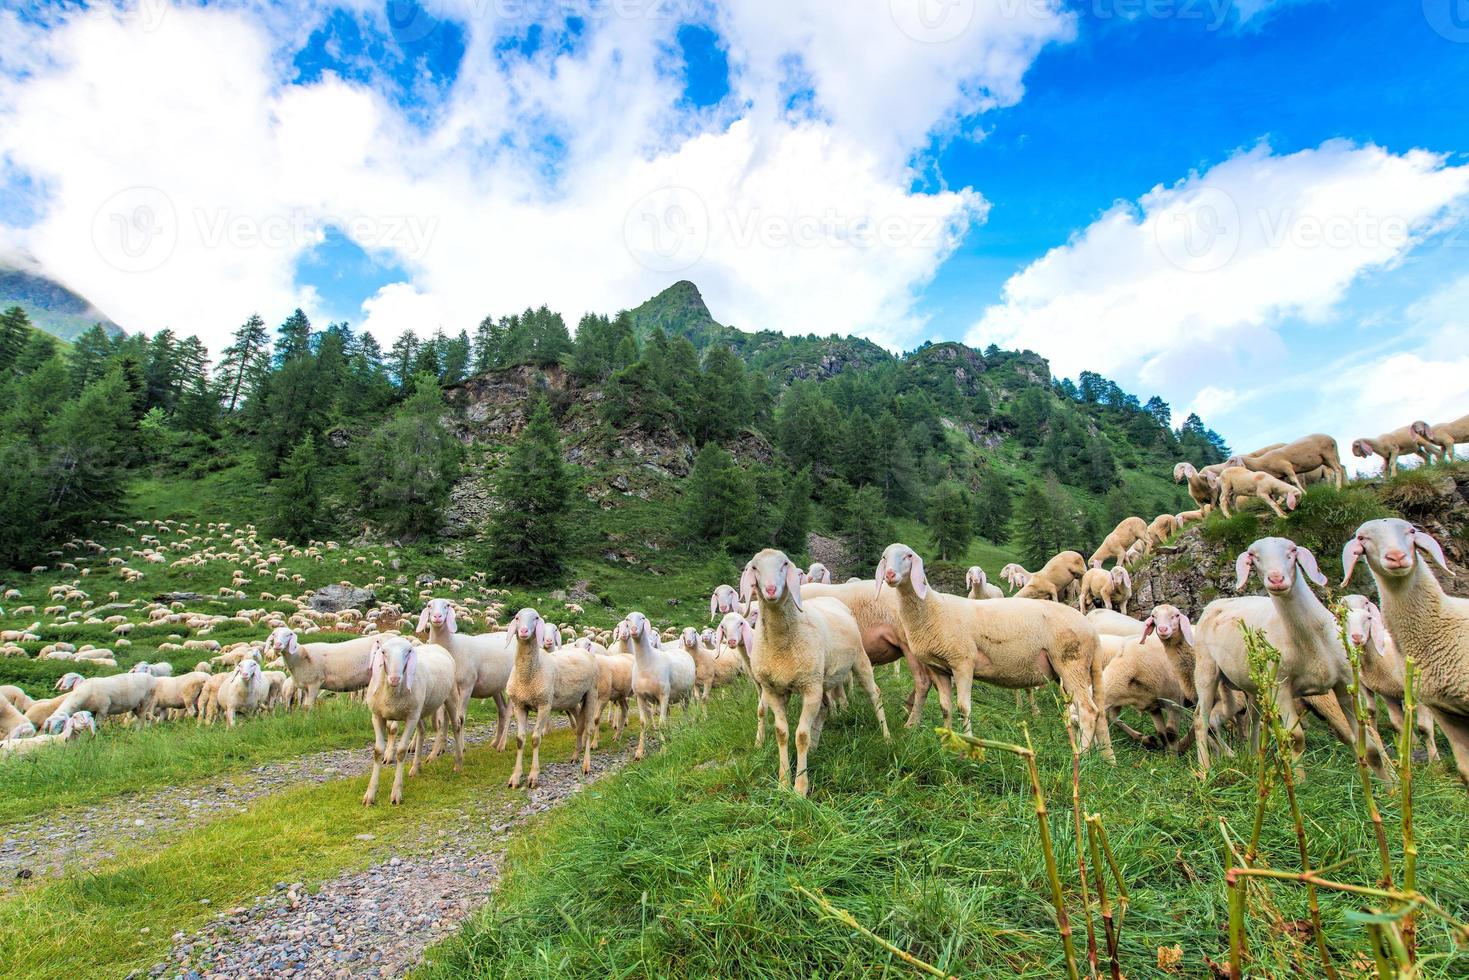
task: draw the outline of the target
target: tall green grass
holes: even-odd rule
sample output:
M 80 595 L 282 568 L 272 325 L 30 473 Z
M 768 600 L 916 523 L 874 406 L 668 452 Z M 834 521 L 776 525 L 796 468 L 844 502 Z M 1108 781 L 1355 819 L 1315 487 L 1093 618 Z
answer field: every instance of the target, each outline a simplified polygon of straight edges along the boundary
M 878 737 L 869 709 L 861 706 L 831 720 L 812 760 L 813 795 L 806 801 L 776 787 L 774 748 L 752 749 L 754 695 L 749 690 L 716 702 L 708 722 L 678 727 L 667 750 L 627 770 L 597 794 L 577 798 L 514 845 L 505 882 L 490 905 L 461 935 L 432 951 L 421 978 L 612 976 L 791 978 L 912 975 L 875 945 L 821 915 L 790 887 L 793 881 L 818 890 L 886 939 L 949 972 L 965 976 L 1055 977 L 1063 973 L 1026 777 L 1017 761 L 997 754 L 978 764 L 941 752 L 931 728 L 897 732 L 891 746 Z M 1128 977 L 1178 976 L 1157 968 L 1158 948 L 1177 945 L 1185 950 L 1181 976 L 1210 976 L 1204 956 L 1221 961 L 1226 951 L 1220 816 L 1248 828 L 1255 792 L 1249 774 L 1223 764 L 1202 784 L 1183 760 L 1119 743 L 1117 768 L 1092 755 L 1082 761 L 1083 806 L 1102 814 L 1134 899 L 1123 930 L 1123 963 Z M 1375 863 L 1350 754 L 1318 725 L 1311 728 L 1303 796 L 1317 867 L 1337 864 L 1334 876 L 1371 884 Z M 978 688 L 977 730 L 1001 740 L 1022 740 L 1021 722 L 1032 724 L 1074 925 L 1083 944 L 1069 808 L 1070 756 L 1053 697 L 1043 696 L 1046 718 L 1018 714 L 1008 692 Z M 1469 914 L 1469 805 L 1462 788 L 1440 769 L 1418 780 L 1415 805 L 1423 886 L 1462 915 Z M 1361 948 L 1360 928 L 1343 920 L 1353 901 L 1323 896 L 1330 943 L 1344 957 Z M 1268 822 L 1262 851 L 1276 867 L 1293 867 L 1294 833 L 1278 804 Z M 1274 899 L 1287 920 L 1305 916 L 1303 895 L 1281 890 Z M 1461 954 L 1430 969 L 1431 976 L 1465 975 L 1469 955 Z M 1262 946 L 1294 942 L 1257 920 L 1252 937 Z M 1422 945 L 1431 950 L 1448 950 L 1443 928 L 1429 925 Z M 1398 813 L 1390 798 L 1383 805 L 1390 826 Z M 890 692 L 888 716 L 901 714 Z

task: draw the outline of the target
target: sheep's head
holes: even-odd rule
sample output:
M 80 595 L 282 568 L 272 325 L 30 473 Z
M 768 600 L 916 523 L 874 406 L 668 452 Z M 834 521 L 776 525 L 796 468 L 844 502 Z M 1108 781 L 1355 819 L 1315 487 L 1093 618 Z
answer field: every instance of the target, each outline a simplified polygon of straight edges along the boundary
M 96 723 L 92 712 L 83 710 L 78 712 L 67 719 L 63 726 L 62 733 L 67 738 L 75 738 L 83 729 L 95 737 L 97 733 Z
M 51 715 L 43 724 L 43 731 L 47 734 L 57 734 L 63 732 L 70 716 L 59 710 Z
M 1351 450 L 1354 456 L 1361 458 L 1366 458 L 1372 455 L 1372 451 L 1366 439 L 1360 438 L 1353 441 L 1351 445 Z
M 1326 579 L 1320 572 L 1314 557 L 1309 550 L 1288 539 L 1279 537 L 1260 538 L 1238 557 L 1236 564 L 1237 579 L 1235 587 L 1237 592 L 1243 590 L 1252 568 L 1258 573 L 1265 588 L 1272 595 L 1287 595 L 1294 586 L 1297 570 L 1318 587 L 1326 585 Z
M 534 608 L 526 607 L 520 610 L 511 620 L 507 627 L 507 631 L 511 636 L 534 644 L 537 649 L 544 647 L 546 640 L 546 625 L 540 614 Z
M 624 622 L 627 637 L 634 643 L 641 644 L 646 640 L 656 646 L 657 636 L 646 616 L 642 612 L 634 611 L 629 613 Z
M 236 668 L 235 672 L 240 678 L 248 683 L 252 682 L 260 676 L 261 669 L 259 663 L 252 658 L 246 657 L 240 661 Z
M 293 655 L 299 652 L 299 642 L 295 632 L 291 628 L 282 626 L 271 631 L 264 645 L 267 651 L 276 650 Z
M 1173 472 L 1173 477 L 1176 482 L 1182 482 L 1196 476 L 1198 471 L 1190 462 L 1180 462 L 1175 465 Z
M 1426 421 L 1421 420 L 1417 420 L 1411 423 L 1410 428 L 1411 432 L 1421 438 L 1426 439 L 1432 439 L 1432 429 Z
M 547 623 L 543 641 L 543 648 L 549 651 L 553 651 L 559 649 L 562 644 L 562 636 L 559 628 L 554 624 Z
M 1353 539 L 1345 545 L 1342 558 L 1344 567 L 1343 586 L 1348 582 L 1358 559 L 1365 557 L 1373 573 L 1380 578 L 1396 579 L 1410 575 L 1413 571 L 1418 552 L 1422 552 L 1447 573 L 1452 575 L 1441 547 L 1432 535 L 1399 518 L 1385 518 L 1366 522 L 1359 527 Z
M 710 616 L 711 620 L 718 616 L 736 611 L 739 599 L 739 595 L 734 588 L 724 583 L 715 588 L 710 600 Z
M 754 635 L 751 623 L 734 611 L 725 615 L 716 632 L 716 641 L 717 645 L 743 646 L 747 656 L 753 650 L 754 640 Z
M 1379 656 L 1386 656 L 1386 632 L 1384 620 L 1379 608 L 1370 600 L 1360 594 L 1344 597 L 1343 602 L 1346 607 L 1346 630 L 1349 641 L 1359 649 L 1366 649 L 1369 639 Z
M 757 596 L 762 603 L 780 603 L 787 593 L 798 610 L 803 609 L 800 591 L 800 571 L 784 552 L 774 549 L 764 549 L 755 555 L 746 566 L 741 577 L 740 590 L 741 600 L 748 604 L 753 596 Z
M 813 562 L 807 573 L 807 578 L 809 581 L 821 584 L 830 584 L 832 580 L 831 572 L 822 562 Z
M 977 566 L 970 566 L 966 572 L 966 587 L 971 589 L 976 588 L 981 588 L 987 584 L 986 574 L 982 568 Z
M 143 661 L 136 664 L 132 667 L 130 672 L 135 673 L 150 673 L 150 663 Z
M 442 628 L 451 634 L 457 632 L 457 624 L 452 604 L 448 600 L 437 598 L 430 600 L 422 611 L 418 621 L 417 632 L 423 633 L 428 631 L 432 628 Z
M 1155 631 L 1160 639 L 1166 643 L 1176 634 L 1180 635 L 1185 643 L 1191 647 L 1194 643 L 1194 635 L 1189 617 L 1176 607 L 1166 603 L 1155 606 L 1150 615 L 1144 622 L 1143 640 Z
M 79 683 L 84 680 L 83 676 L 78 673 L 72 672 L 68 672 L 61 677 L 55 684 L 55 689 L 62 692 L 71 691 Z
M 1056 566 L 1067 572 L 1074 578 L 1079 578 L 1084 575 L 1087 569 L 1086 559 L 1078 552 L 1066 551 L 1060 553 L 1052 559 Z
M 1109 573 L 1109 577 L 1113 587 L 1123 589 L 1130 592 L 1132 587 L 1129 574 L 1127 570 L 1123 565 L 1119 563 L 1112 568 Z
M 378 684 L 385 681 L 390 687 L 402 687 L 406 690 L 412 690 L 416 672 L 417 659 L 416 648 L 406 637 L 398 636 L 374 639 L 371 656 L 372 671 L 369 689 L 375 689 Z
M 697 631 L 691 627 L 685 627 L 680 634 L 680 640 L 683 647 L 687 650 L 691 651 L 697 648 L 699 640 L 699 635 Z
M 904 581 L 909 581 L 916 595 L 922 600 L 928 596 L 928 584 L 922 558 L 910 547 L 901 543 L 893 543 L 886 548 L 877 566 L 875 576 L 877 591 L 880 595 L 884 583 L 898 589 Z

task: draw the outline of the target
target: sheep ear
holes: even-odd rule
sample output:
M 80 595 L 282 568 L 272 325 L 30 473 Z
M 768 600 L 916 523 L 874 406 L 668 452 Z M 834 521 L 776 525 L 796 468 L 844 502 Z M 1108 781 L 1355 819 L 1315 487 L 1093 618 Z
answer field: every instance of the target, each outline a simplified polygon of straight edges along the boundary
M 426 605 L 422 611 L 418 620 L 416 631 L 420 633 L 427 632 L 429 628 L 430 605 Z
M 1251 564 L 1251 554 L 1247 551 L 1240 554 L 1236 562 L 1236 576 L 1235 591 L 1243 591 L 1248 580 Z
M 725 645 L 724 630 L 722 622 L 715 632 L 715 646 L 716 650 Z
M 785 585 L 798 611 L 803 609 L 800 591 L 802 574 L 794 564 L 788 561 L 785 567 Z
M 1436 564 L 1446 573 L 1452 577 L 1453 573 L 1448 567 L 1443 550 L 1434 537 L 1427 532 L 1415 527 L 1412 536 L 1413 545 L 1417 550 L 1421 550 L 1431 557 Z
M 1150 616 L 1143 623 L 1144 628 L 1141 637 L 1145 641 L 1153 632 L 1156 625 L 1154 617 Z
M 718 613 L 718 598 L 717 594 L 711 594 L 710 603 L 710 617 L 711 621 L 715 618 Z
M 1132 590 L 1132 586 L 1130 576 L 1126 568 L 1122 568 L 1122 577 L 1125 587 L 1130 591 Z
M 1358 559 L 1364 555 L 1365 549 L 1361 541 L 1354 537 L 1344 546 L 1342 554 L 1342 562 L 1345 571 L 1340 586 L 1345 588 L 1352 576 L 1353 571 Z
M 449 605 L 447 610 L 446 619 L 446 629 L 448 633 L 452 634 L 457 632 L 457 622 L 453 606 Z
M 1287 510 L 1293 511 L 1297 508 L 1298 500 L 1296 492 L 1287 494 L 1286 502 Z
M 747 622 L 742 620 L 739 625 L 740 639 L 745 648 L 747 655 L 753 650 L 754 640 L 752 626 Z
M 545 645 L 545 636 L 546 632 L 544 620 L 541 620 L 538 616 L 534 637 L 535 646 L 538 651 L 543 650 Z
M 739 588 L 739 594 L 742 602 L 750 603 L 757 581 L 753 561 L 746 565 L 742 573 Z
M 1380 656 L 1386 656 L 1385 627 L 1384 620 L 1380 609 L 1369 600 L 1366 604 L 1369 623 L 1369 633 L 1378 650 Z
M 876 591 L 879 596 L 884 582 L 887 565 L 886 553 L 884 553 L 877 566 L 875 574 Z
M 376 690 L 380 684 L 385 667 L 383 652 L 380 640 L 374 640 L 370 655 L 370 677 L 368 687 L 369 695 Z
M 913 564 L 911 572 L 911 580 L 917 596 L 921 599 L 926 599 L 928 592 L 928 584 L 922 559 L 917 553 L 912 553 Z
M 410 646 L 405 658 L 405 690 L 412 690 L 416 673 L 418 658 L 415 647 Z
M 1320 571 L 1313 554 L 1305 547 L 1297 546 L 1296 553 L 1297 564 L 1309 580 L 1319 587 L 1326 587 L 1327 579 Z

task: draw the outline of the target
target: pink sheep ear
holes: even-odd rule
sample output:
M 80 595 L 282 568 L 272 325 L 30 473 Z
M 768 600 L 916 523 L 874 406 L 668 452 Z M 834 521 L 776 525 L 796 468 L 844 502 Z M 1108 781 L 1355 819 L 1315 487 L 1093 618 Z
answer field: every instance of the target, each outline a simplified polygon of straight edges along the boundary
M 725 636 L 722 622 L 715 632 L 715 649 L 717 650 L 725 645 Z
M 887 558 L 885 552 L 877 566 L 875 574 L 876 587 L 876 591 L 880 596 L 882 587 L 884 583 L 887 564 Z
M 1236 591 L 1243 591 L 1247 583 L 1251 565 L 1251 554 L 1247 551 L 1240 554 L 1236 562 L 1236 572 L 1237 578 L 1235 586 Z
M 739 625 L 740 640 L 745 648 L 747 655 L 753 650 L 754 640 L 753 630 L 749 622 L 742 620 Z
M 739 593 L 741 601 L 749 603 L 757 583 L 757 578 L 753 562 L 745 566 L 740 580 Z
M 1344 569 L 1344 574 L 1340 587 L 1346 587 L 1351 578 L 1356 562 L 1365 554 L 1365 548 L 1362 542 L 1355 537 L 1344 546 L 1342 554 L 1342 562 Z
M 1327 579 L 1320 571 L 1313 554 L 1305 547 L 1297 546 L 1296 553 L 1297 564 L 1305 574 L 1310 581 L 1319 587 L 1326 587 Z
M 1122 568 L 1121 573 L 1122 579 L 1125 586 L 1130 592 L 1132 588 L 1130 575 L 1126 569 L 1127 568 Z
M 1140 637 L 1145 641 L 1153 632 L 1156 625 L 1154 617 L 1150 616 L 1143 622 L 1143 631 Z
M 369 693 L 375 690 L 380 685 L 385 668 L 385 660 L 380 639 L 375 639 L 371 647 L 370 658 L 370 676 L 368 688 Z
M 713 620 L 718 613 L 719 609 L 719 602 L 717 593 L 711 594 L 710 603 L 710 619 Z
M 1185 615 L 1181 613 L 1178 618 L 1179 628 L 1185 642 L 1192 647 L 1194 644 L 1194 634 L 1190 619 Z
M 546 634 L 546 623 L 538 616 L 534 636 L 535 643 L 537 651 L 545 648 Z
M 1288 493 L 1286 500 L 1286 505 L 1288 510 L 1292 511 L 1296 509 L 1298 501 L 1296 493 Z
M 448 633 L 452 634 L 457 632 L 457 622 L 453 606 L 451 605 L 447 606 L 446 620 L 446 629 Z
M 911 552 L 913 563 L 911 573 L 911 579 L 915 592 L 920 599 L 926 599 L 928 592 L 928 584 L 922 559 L 916 552 Z
M 410 646 L 405 658 L 405 690 L 412 690 L 416 674 L 416 670 L 418 658 L 415 647 Z
M 797 610 L 802 610 L 803 606 L 800 592 L 802 572 L 788 560 L 785 567 L 785 586 Z
M 1434 537 L 1427 532 L 1416 527 L 1413 529 L 1412 540 L 1415 548 L 1428 554 L 1441 569 L 1452 577 L 1453 574 L 1446 562 L 1445 556 L 1441 547 Z
M 422 633 L 427 632 L 429 628 L 429 620 L 431 605 L 426 605 L 421 612 L 415 632 Z
M 1369 599 L 1366 604 L 1369 624 L 1369 633 L 1378 650 L 1380 656 L 1386 656 L 1385 625 L 1381 610 Z

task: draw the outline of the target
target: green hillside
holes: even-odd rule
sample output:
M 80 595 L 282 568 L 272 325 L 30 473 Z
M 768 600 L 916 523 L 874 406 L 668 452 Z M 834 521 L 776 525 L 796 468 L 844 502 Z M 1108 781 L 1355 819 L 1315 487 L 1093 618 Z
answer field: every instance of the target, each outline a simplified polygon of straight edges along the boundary
M 52 279 L 35 271 L 0 264 L 0 310 L 18 305 L 25 309 L 32 323 L 38 328 L 64 341 L 71 342 L 98 323 L 110 335 L 122 334 L 122 329 L 86 299 Z

